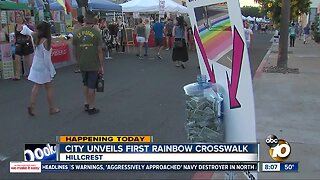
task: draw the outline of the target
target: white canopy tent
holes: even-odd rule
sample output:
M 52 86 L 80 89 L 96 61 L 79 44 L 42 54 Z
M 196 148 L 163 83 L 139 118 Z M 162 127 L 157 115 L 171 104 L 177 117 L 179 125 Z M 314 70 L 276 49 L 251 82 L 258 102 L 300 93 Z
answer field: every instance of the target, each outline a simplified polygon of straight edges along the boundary
M 159 12 L 159 0 L 132 0 L 126 3 L 120 4 L 122 7 L 123 12 Z M 165 0 L 165 6 L 164 11 L 167 12 L 186 13 L 187 13 L 187 8 L 177 3 L 172 0 Z

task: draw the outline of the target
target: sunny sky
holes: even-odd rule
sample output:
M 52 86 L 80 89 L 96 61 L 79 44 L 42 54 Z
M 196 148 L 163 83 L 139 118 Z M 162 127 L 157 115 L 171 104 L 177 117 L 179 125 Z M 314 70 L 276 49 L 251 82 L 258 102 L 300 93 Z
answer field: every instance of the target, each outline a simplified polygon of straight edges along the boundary
M 255 5 L 254 0 L 238 0 L 240 1 L 240 5 L 241 7 L 244 6 L 258 6 L 258 4 L 256 4 Z

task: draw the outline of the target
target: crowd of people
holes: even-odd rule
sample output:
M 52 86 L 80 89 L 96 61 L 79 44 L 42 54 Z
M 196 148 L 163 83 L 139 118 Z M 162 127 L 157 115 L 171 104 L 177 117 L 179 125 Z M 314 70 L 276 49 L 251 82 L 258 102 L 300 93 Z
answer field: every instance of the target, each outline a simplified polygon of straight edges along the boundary
M 313 35 L 314 27 L 314 23 L 309 23 L 303 27 L 301 23 L 300 24 L 296 23 L 291 23 L 289 27 L 289 33 L 290 43 L 290 47 L 295 47 L 295 41 L 298 36 L 299 40 L 303 40 L 303 43 L 306 44 L 308 43 L 310 39 L 314 39 Z
M 149 56 L 148 51 L 148 47 L 150 35 L 151 32 L 154 33 L 154 39 L 156 48 L 156 52 L 155 57 L 161 60 L 162 58 L 162 51 L 164 47 L 164 44 L 166 44 L 166 50 L 172 50 L 172 60 L 176 62 L 176 66 L 184 68 L 186 67 L 184 62 L 188 61 L 188 47 L 193 50 L 195 50 L 193 34 L 191 28 L 187 29 L 187 24 L 182 16 L 177 17 L 175 22 L 169 18 L 165 21 L 164 17 L 159 19 L 161 20 L 150 25 L 149 19 L 141 19 L 143 18 L 138 19 L 138 23 L 135 27 L 135 32 L 137 35 L 136 40 L 138 44 L 136 52 L 139 59 L 143 59 L 148 56 Z M 145 49 L 143 53 L 143 45 Z
M 96 114 L 100 111 L 95 105 L 95 95 L 97 86 L 98 78 L 104 75 L 104 60 L 110 59 L 113 49 L 120 53 L 125 52 L 125 33 L 126 23 L 119 23 L 115 21 L 108 23 L 106 19 L 98 19 L 95 13 L 88 11 L 85 16 L 78 16 L 77 21 L 74 25 L 72 43 L 77 66 L 75 73 L 81 73 L 84 93 L 84 110 L 90 115 Z M 55 105 L 53 95 L 52 81 L 56 73 L 55 69 L 51 60 L 51 56 L 52 48 L 51 49 L 52 39 L 51 33 L 52 25 L 48 22 L 42 21 L 32 26 L 32 22 L 25 20 L 22 13 L 17 13 L 16 17 L 15 34 L 15 58 L 14 65 L 15 73 L 14 80 L 20 80 L 22 75 L 21 68 L 22 57 L 24 58 L 23 62 L 26 67 L 27 65 L 30 71 L 24 72 L 24 76 L 33 83 L 30 99 L 30 103 L 26 110 L 30 116 L 36 116 L 36 103 L 40 87 L 44 86 L 47 92 L 47 99 L 49 107 L 49 114 L 55 114 L 60 112 L 60 109 Z M 150 22 L 149 18 L 144 19 L 140 18 L 134 27 L 134 31 L 136 34 L 136 41 L 138 44 L 136 51 L 138 58 L 142 60 L 146 57 L 151 56 L 148 45 L 151 37 L 154 37 L 155 45 L 155 57 L 160 60 L 163 60 L 162 53 L 166 43 L 166 50 L 172 50 L 172 59 L 176 67 L 187 68 L 185 63 L 189 60 L 188 53 L 188 46 L 195 51 L 195 46 L 193 37 L 192 28 L 188 28 L 183 16 L 179 16 L 175 20 L 162 18 L 157 22 Z

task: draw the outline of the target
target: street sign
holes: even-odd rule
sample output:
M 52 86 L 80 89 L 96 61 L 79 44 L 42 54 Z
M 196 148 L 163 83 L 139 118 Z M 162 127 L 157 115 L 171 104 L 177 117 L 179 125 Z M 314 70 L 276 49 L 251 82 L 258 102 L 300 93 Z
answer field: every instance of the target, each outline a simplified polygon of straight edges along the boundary
M 165 11 L 165 0 L 159 0 L 159 17 L 161 17 L 159 18 L 164 17 Z

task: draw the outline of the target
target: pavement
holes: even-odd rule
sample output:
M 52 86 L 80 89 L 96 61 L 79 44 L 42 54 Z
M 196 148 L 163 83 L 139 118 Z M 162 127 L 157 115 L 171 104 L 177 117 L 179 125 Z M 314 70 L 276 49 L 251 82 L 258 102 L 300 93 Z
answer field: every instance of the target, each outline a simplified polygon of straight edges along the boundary
M 319 131 L 320 125 L 320 116 L 319 112 L 320 106 L 320 97 L 319 99 L 320 85 L 319 81 L 320 73 L 320 45 L 311 41 L 307 44 L 303 44 L 303 40 L 297 40 L 295 47 L 289 49 L 290 52 L 288 62 L 288 68 L 299 68 L 300 74 L 265 73 L 261 71 L 263 66 L 276 66 L 278 52 L 270 50 L 278 47 L 275 45 L 270 49 L 264 59 L 253 81 L 253 87 L 255 99 L 256 115 L 256 125 L 257 139 L 261 144 L 261 161 L 270 162 L 274 162 L 270 157 L 268 153 L 268 148 L 264 142 L 268 135 L 273 134 L 280 138 L 287 140 L 291 146 L 291 155 L 287 161 L 292 162 L 299 162 L 299 173 L 259 173 L 259 179 L 320 179 L 320 135 Z

